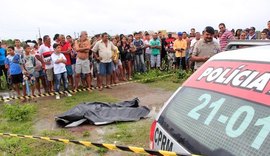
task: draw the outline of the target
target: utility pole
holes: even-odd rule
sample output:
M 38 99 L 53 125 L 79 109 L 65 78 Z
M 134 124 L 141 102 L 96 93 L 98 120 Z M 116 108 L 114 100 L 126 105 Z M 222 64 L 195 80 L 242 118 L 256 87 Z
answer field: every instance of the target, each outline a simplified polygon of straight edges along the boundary
M 41 38 L 41 34 L 39 26 L 38 28 L 39 38 Z

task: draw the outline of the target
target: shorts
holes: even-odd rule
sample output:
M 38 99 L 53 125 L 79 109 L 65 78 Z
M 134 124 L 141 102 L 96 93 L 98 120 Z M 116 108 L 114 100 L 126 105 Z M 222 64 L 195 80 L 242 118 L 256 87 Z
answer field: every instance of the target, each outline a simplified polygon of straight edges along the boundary
M 72 76 L 73 74 L 73 72 L 72 65 L 66 65 L 67 74 L 68 76 Z
M 12 75 L 11 74 L 11 78 L 12 84 L 18 84 L 23 82 L 23 75 L 21 72 L 20 74 Z
M 119 59 L 117 63 L 118 64 L 112 63 L 112 70 L 114 71 L 118 70 L 118 67 L 121 66 L 122 66 L 122 61 Z
M 87 59 L 84 60 L 77 58 L 76 62 L 75 69 L 76 74 L 81 74 L 79 73 L 87 74 L 91 73 L 90 68 L 90 61 Z
M 49 69 L 46 69 L 46 74 L 48 82 L 49 81 L 53 81 L 53 75 L 54 77 L 53 68 Z
M 35 75 L 34 73 L 35 78 L 37 78 L 45 76 L 45 74 L 43 70 L 39 70 L 41 71 L 35 71 Z
M 99 66 L 100 75 L 104 76 L 112 74 L 112 65 L 113 63 L 112 62 L 106 63 L 101 63 L 100 61 Z

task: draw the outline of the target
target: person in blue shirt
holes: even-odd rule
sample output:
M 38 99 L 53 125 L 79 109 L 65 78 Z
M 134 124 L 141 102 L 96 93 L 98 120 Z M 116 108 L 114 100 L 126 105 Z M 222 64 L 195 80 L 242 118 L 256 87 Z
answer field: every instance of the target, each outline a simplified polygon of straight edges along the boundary
M 23 81 L 23 77 L 21 63 L 22 63 L 21 58 L 18 54 L 15 54 L 15 48 L 13 46 L 9 46 L 7 49 L 9 55 L 6 57 L 5 61 L 5 65 L 8 70 L 9 74 L 9 75 L 11 78 L 12 83 L 14 86 L 15 91 L 16 91 L 18 96 L 21 96 L 19 86 Z
M 2 49 L 1 45 L 2 45 L 0 41 L 0 78 L 1 77 L 3 76 L 3 72 L 4 74 L 6 79 L 6 83 L 7 81 L 8 83 L 7 70 L 5 67 L 6 51 L 3 47 Z M 1 83 L 3 82 L 0 82 Z M 0 80 L 1 81 L 1 79 Z

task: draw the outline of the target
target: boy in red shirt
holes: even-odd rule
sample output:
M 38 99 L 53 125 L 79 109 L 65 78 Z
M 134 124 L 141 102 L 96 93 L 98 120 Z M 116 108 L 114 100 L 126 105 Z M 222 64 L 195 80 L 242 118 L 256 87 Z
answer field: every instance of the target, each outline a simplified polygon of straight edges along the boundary
M 72 67 L 71 60 L 71 54 L 72 48 L 70 44 L 70 43 L 65 41 L 65 37 L 64 35 L 60 35 L 60 41 L 61 49 L 61 53 L 63 53 L 66 58 L 66 60 L 67 60 L 65 64 L 66 64 L 66 68 L 67 72 L 68 80 L 70 83 L 72 87 L 73 90 L 74 86 L 73 73 Z

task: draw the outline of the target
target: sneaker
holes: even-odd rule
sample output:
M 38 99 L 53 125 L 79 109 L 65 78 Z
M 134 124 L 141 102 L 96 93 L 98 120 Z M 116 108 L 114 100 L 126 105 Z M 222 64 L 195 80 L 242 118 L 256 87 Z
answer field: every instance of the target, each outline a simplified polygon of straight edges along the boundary
M 65 94 L 69 97 L 73 96 L 69 93 Z
M 60 99 L 60 95 L 56 95 L 56 99 L 59 100 Z

